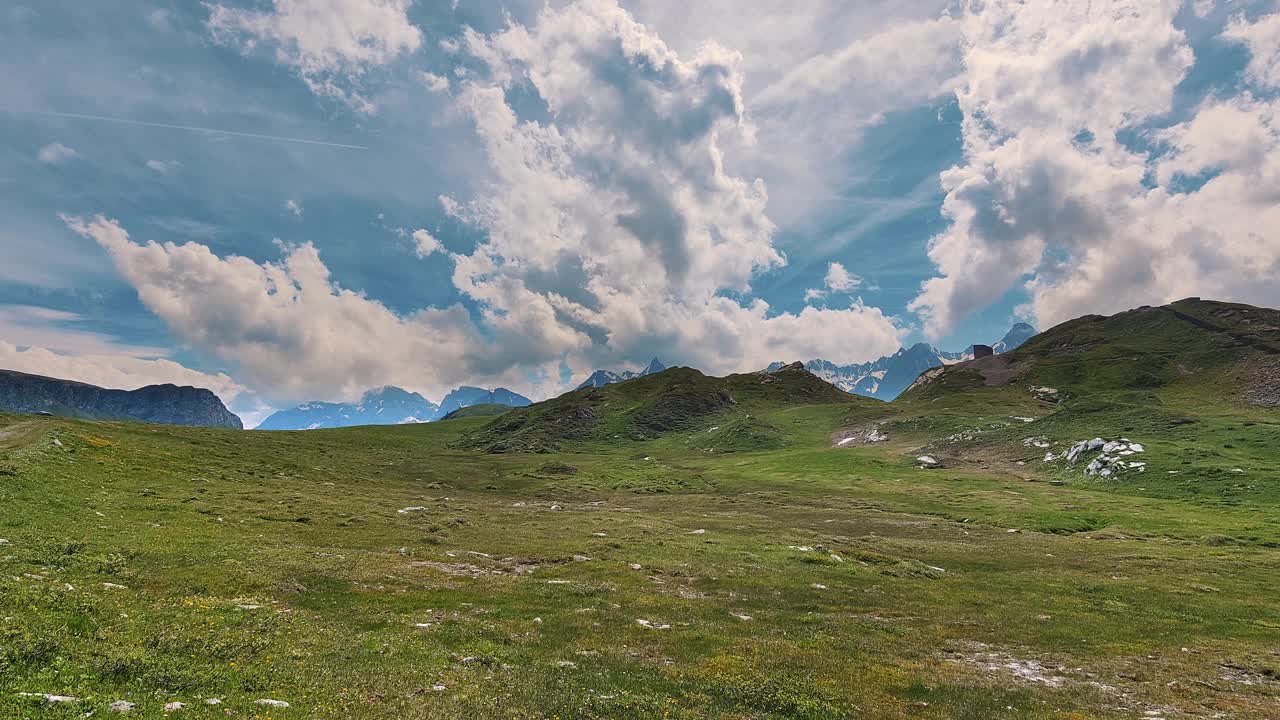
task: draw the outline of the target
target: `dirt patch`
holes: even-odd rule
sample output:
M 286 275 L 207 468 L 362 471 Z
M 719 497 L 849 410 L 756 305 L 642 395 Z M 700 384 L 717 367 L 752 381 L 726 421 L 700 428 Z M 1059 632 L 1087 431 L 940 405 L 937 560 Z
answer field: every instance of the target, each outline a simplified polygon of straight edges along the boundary
M 984 673 L 1004 676 L 1022 684 L 1037 685 L 1053 688 L 1060 688 L 1071 682 L 1063 673 L 1065 668 L 1029 658 L 1020 658 L 1008 653 L 996 650 L 982 643 L 967 643 L 964 647 L 946 652 L 945 661 L 981 669 Z

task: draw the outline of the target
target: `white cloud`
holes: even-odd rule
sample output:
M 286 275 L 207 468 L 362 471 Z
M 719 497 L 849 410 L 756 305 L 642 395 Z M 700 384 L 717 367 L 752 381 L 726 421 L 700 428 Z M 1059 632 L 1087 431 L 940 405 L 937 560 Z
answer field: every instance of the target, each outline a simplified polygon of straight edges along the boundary
M 37 159 L 42 163 L 55 165 L 63 163 L 80 155 L 76 150 L 60 143 L 55 142 L 44 146 L 37 152 Z
M 255 51 L 260 44 L 274 48 L 276 61 L 293 68 L 315 94 L 335 98 L 366 114 L 376 113 L 376 105 L 363 95 L 360 80 L 371 68 L 388 64 L 404 53 L 412 53 L 422 45 L 422 32 L 409 21 L 407 12 L 412 0 L 274 0 L 270 12 L 210 4 L 207 26 L 216 41 L 239 47 L 245 54 Z
M 858 288 L 862 283 L 862 278 L 849 272 L 840 262 L 830 262 L 825 279 L 825 286 L 833 292 L 842 293 L 847 293 Z
M 896 349 L 899 331 L 879 310 L 858 305 L 840 310 L 806 309 L 798 315 L 773 313 L 762 301 L 743 306 L 721 295 L 725 291 L 749 292 L 753 277 L 786 263 L 772 243 L 774 224 L 764 212 L 768 197 L 764 184 L 726 173 L 722 139 L 747 136 L 737 54 L 710 43 L 688 58 L 679 55 L 610 0 L 594 0 L 543 10 L 530 27 L 516 23 L 493 37 L 467 33 L 466 50 L 486 63 L 491 81 L 464 82 L 458 104 L 472 118 L 492 164 L 493 182 L 474 202 L 462 205 L 443 199 L 456 217 L 483 227 L 489 236 L 470 256 L 456 256 L 455 286 L 485 307 L 485 320 L 519 353 L 544 363 L 569 350 L 571 365 L 671 353 L 684 355 L 678 359 L 716 373 L 757 368 L 776 358 L 824 354 L 856 361 Z M 504 87 L 525 82 L 548 104 L 550 120 L 524 121 L 506 101 Z
M 260 264 L 239 256 L 221 258 L 199 243 L 135 243 L 118 223 L 100 217 L 88 220 L 63 217 L 70 229 L 97 242 L 111 257 L 118 271 L 137 291 L 142 304 L 164 321 L 179 340 L 233 365 L 234 375 L 272 402 L 283 404 L 314 399 L 349 399 L 374 386 L 390 383 L 436 395 L 460 383 L 511 379 L 501 375 L 508 365 L 489 375 L 476 371 L 483 358 L 493 358 L 462 307 L 422 310 L 406 316 L 397 315 L 378 302 L 338 286 L 310 243 L 290 248 L 281 262 Z
M 736 173 L 764 176 L 770 187 L 769 216 L 785 228 L 808 228 L 823 224 L 828 216 L 849 213 L 850 190 L 866 179 L 850 174 L 867 130 L 883 121 L 889 112 L 910 109 L 949 95 L 962 69 L 959 24 L 943 13 L 953 0 L 919 0 L 907 4 L 896 0 L 803 0 L 785 3 L 763 3 L 738 0 L 701 0 L 695 3 L 673 3 L 668 0 L 629 0 L 626 4 L 638 18 L 685 55 L 693 55 L 709 38 L 742 52 L 743 95 L 753 132 L 740 141 L 732 135 L 721 139 L 729 168 Z
M 415 252 L 419 258 L 424 258 L 438 252 L 445 252 L 443 245 L 425 229 L 416 229 L 411 233 L 411 237 L 415 245 Z
M 154 160 L 149 160 L 145 163 L 146 167 L 154 171 L 163 175 L 168 175 L 177 169 L 179 162 L 175 160 L 170 161 Z
M 1247 75 L 1251 82 L 1263 88 L 1280 88 L 1280 11 L 1261 17 L 1251 23 L 1240 17 L 1232 21 L 1222 36 L 1226 39 L 1244 44 L 1250 50 L 1251 58 L 1246 70 Z
M 0 339 L 0 367 L 26 373 L 77 381 L 107 388 L 131 390 L 148 385 L 165 384 L 200 387 L 211 390 L 226 404 L 230 404 L 247 391 L 224 373 L 209 374 L 190 369 L 168 359 L 147 359 L 122 355 L 70 354 L 55 352 L 43 347 L 21 347 Z
M 826 291 L 815 288 L 807 288 L 804 294 L 804 299 L 807 304 L 818 300 L 824 299 L 827 295 Z
M 285 205 L 286 210 L 296 217 L 301 218 L 303 215 L 303 209 L 299 203 L 292 199 L 288 199 Z
M 419 76 L 422 83 L 427 89 L 433 92 L 447 92 L 450 87 L 450 83 L 447 77 L 439 75 L 426 71 L 422 71 Z
M 957 93 L 964 115 L 965 165 L 943 173 L 944 213 L 951 226 L 931 241 L 929 252 L 941 275 L 928 281 L 910 307 L 921 314 L 931 335 L 944 334 L 969 313 L 991 304 L 1021 282 L 1025 284 L 1035 316 L 1042 328 L 1087 312 L 1108 312 L 1195 295 L 1267 304 L 1280 302 L 1280 157 L 1276 101 L 1245 96 L 1207 101 L 1190 120 L 1150 136 L 1164 147 L 1155 155 L 1123 145 L 1116 133 L 1163 116 L 1171 107 L 1174 89 L 1193 63 L 1191 49 L 1173 21 L 1183 3 L 1173 0 L 1110 0 L 1085 4 L 994 1 L 978 5 L 963 20 L 967 47 L 965 86 Z

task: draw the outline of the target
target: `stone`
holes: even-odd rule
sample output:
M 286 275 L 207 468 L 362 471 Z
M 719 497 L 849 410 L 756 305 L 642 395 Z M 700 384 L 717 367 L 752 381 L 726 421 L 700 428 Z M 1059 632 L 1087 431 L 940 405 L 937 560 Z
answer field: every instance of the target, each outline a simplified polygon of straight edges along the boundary
M 400 514 L 405 514 L 421 512 L 428 510 L 423 506 L 412 506 L 404 508 L 397 511 Z
M 175 701 L 165 704 L 164 709 L 165 712 L 168 713 L 176 712 L 184 709 L 186 706 L 184 703 Z
M 123 700 L 119 700 L 111 703 L 107 708 L 112 712 L 124 714 L 128 713 L 135 709 L 136 705 L 134 703 Z
M 288 702 L 274 699 L 258 699 L 253 702 L 253 704 L 258 705 L 283 708 L 287 708 L 290 706 Z
M 707 530 L 703 529 L 698 529 L 691 531 L 687 534 L 696 535 L 702 535 L 707 533 Z

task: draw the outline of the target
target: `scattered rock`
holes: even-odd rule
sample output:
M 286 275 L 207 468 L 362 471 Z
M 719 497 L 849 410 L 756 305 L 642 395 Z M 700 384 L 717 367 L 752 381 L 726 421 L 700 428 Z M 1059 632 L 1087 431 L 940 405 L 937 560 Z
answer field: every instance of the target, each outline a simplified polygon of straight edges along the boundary
M 1044 436 L 1037 436 L 1023 439 L 1023 447 L 1043 449 L 1049 448 L 1052 444 L 1048 438 Z
M 166 703 L 163 710 L 167 713 L 177 712 L 184 709 L 186 706 L 183 702 L 174 702 Z
M 687 534 L 696 535 L 702 535 L 707 533 L 707 530 L 703 529 L 698 529 L 691 531 Z
M 633 563 L 628 566 L 632 570 L 638 571 L 642 569 L 642 565 L 641 565 L 637 563 Z
M 889 440 L 889 436 L 880 431 L 879 427 L 872 427 L 847 431 L 837 436 L 833 443 L 834 447 L 844 447 L 852 445 L 862 445 L 880 443 L 885 442 Z
M 409 507 L 403 508 L 397 511 L 400 514 L 407 514 L 421 512 L 425 511 L 429 508 L 422 506 L 411 506 Z
M 934 457 L 927 455 L 923 455 L 916 458 L 917 463 L 919 468 L 926 469 L 936 469 L 941 467 L 941 463 Z
M 219 698 L 208 698 L 203 702 L 207 705 L 214 706 L 222 704 L 223 701 Z
M 258 705 L 283 708 L 287 708 L 290 706 L 288 702 L 274 699 L 258 699 L 253 702 L 253 704 Z
M 582 555 L 574 555 L 572 559 L 576 562 L 586 562 L 591 560 L 592 558 L 588 556 Z
M 655 630 L 670 630 L 672 625 L 666 624 L 657 624 L 645 619 L 637 619 L 636 623 L 642 627 Z
M 8 546 L 13 544 L 7 539 L 0 538 L 0 546 Z
M 112 712 L 124 714 L 128 713 L 135 709 L 136 705 L 134 703 L 123 700 L 119 700 L 111 703 L 107 708 Z
M 560 660 L 562 661 L 558 661 L 553 665 L 557 668 L 562 669 L 576 669 L 577 667 L 576 663 L 570 661 Z
M 811 586 L 812 588 L 820 590 L 825 590 L 829 587 L 820 583 L 812 583 Z
M 129 589 L 126 586 L 108 582 L 104 582 L 102 585 L 105 589 L 114 590 L 125 590 Z
M 434 692 L 443 692 L 447 690 L 446 686 L 442 684 L 436 684 L 431 687 Z
M 749 621 L 754 620 L 752 616 L 744 614 L 730 612 L 730 615 L 742 621 Z

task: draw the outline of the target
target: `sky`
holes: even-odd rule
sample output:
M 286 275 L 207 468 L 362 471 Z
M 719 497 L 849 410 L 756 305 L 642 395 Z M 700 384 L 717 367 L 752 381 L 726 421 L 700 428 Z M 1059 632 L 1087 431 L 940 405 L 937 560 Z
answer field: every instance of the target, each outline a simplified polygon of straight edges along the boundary
M 251 425 L 274 409 L 312 400 L 353 400 L 368 388 L 394 384 L 437 399 L 455 385 L 504 386 L 538 399 L 569 389 L 596 368 L 639 369 L 652 357 L 718 374 L 759 369 L 776 360 L 867 361 L 922 340 L 949 350 L 996 340 L 1017 320 L 1045 328 L 1085 313 L 1107 313 L 1194 296 L 1280 307 L 1280 0 L 699 0 L 213 0 L 201 3 L 158 0 L 10 0 L 0 17 L 0 367 L 128 388 L 165 381 L 211 388 Z

